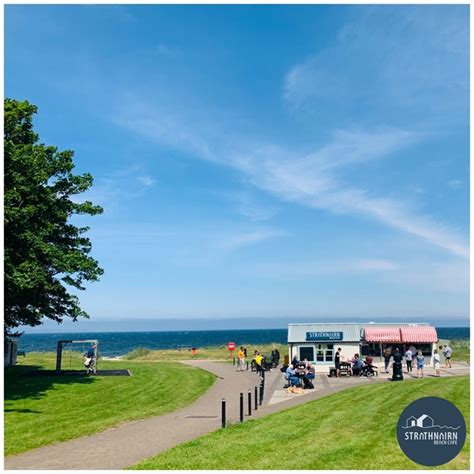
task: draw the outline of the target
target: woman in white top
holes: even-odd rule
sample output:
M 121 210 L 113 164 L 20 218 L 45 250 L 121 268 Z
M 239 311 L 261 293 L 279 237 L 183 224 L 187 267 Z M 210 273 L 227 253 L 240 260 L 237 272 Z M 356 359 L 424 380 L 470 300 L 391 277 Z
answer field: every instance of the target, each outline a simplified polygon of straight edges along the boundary
M 432 360 L 432 364 L 434 368 L 436 373 L 435 377 L 440 377 L 440 355 L 439 355 L 437 350 L 434 350 L 434 354 Z

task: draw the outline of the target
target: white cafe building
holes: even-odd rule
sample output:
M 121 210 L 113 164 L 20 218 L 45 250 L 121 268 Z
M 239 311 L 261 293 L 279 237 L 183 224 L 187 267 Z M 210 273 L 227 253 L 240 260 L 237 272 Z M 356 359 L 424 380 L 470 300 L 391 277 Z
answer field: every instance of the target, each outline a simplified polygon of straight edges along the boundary
M 426 323 L 305 323 L 297 323 L 288 325 L 288 352 L 291 361 L 295 356 L 298 360 L 307 359 L 322 370 L 334 365 L 334 356 L 337 349 L 341 347 L 341 360 L 351 360 L 356 353 L 363 357 L 370 355 L 376 358 L 381 358 L 385 347 L 398 348 L 403 354 L 408 347 L 414 347 L 417 351 L 421 350 L 425 357 L 431 357 L 438 341 L 438 337 L 435 328 Z

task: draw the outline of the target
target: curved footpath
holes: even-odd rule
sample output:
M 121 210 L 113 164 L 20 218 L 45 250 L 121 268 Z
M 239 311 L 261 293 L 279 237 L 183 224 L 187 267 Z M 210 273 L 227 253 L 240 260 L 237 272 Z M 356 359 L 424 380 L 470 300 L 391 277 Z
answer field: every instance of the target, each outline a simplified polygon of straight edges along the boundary
M 329 379 L 324 375 L 318 375 L 314 390 L 306 391 L 304 395 L 287 394 L 282 388 L 284 382 L 283 375 L 278 369 L 267 374 L 264 404 L 254 411 L 254 387 L 258 385 L 259 379 L 254 372 L 239 372 L 229 364 L 212 361 L 194 360 L 183 362 L 216 374 L 218 378 L 209 390 L 194 403 L 180 410 L 164 415 L 122 424 L 99 433 L 69 441 L 47 446 L 9 457 L 5 459 L 5 469 L 57 469 L 68 470 L 123 469 L 172 447 L 220 428 L 221 424 L 221 398 L 225 398 L 227 402 L 227 423 L 239 422 L 239 393 L 245 392 L 245 419 L 253 419 L 360 384 L 376 383 L 388 380 L 385 374 L 369 379 L 356 377 L 352 378 Z M 247 392 L 252 389 L 252 416 L 247 418 Z M 460 367 L 460 370 L 454 370 L 445 375 L 459 375 L 469 373 L 469 367 Z

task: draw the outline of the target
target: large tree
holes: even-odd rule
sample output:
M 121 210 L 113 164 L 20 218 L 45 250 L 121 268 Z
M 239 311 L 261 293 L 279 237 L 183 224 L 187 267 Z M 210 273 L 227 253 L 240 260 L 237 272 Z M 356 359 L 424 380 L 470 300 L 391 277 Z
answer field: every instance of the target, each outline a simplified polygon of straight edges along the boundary
M 80 308 L 77 296 L 69 292 L 73 289 L 84 290 L 84 281 L 96 281 L 103 272 L 96 261 L 90 256 L 91 242 L 85 235 L 89 227 L 77 227 L 71 223 L 71 217 L 80 214 L 96 215 L 102 212 L 102 208 L 87 201 L 81 203 L 74 197 L 91 187 L 93 180 L 91 174 L 73 175 L 73 151 L 58 151 L 57 147 L 41 144 L 33 128 L 32 119 L 38 108 L 28 102 L 5 99 L 4 106 L 4 236 L 5 336 L 14 334 L 14 329 L 21 325 L 37 326 L 44 317 L 60 322 L 66 317 L 76 318 L 89 316 Z

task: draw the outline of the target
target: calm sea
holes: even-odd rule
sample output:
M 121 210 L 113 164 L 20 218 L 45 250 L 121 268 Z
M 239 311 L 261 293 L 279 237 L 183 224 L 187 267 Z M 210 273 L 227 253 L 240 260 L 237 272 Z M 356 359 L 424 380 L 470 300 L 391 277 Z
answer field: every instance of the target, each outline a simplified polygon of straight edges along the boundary
M 180 346 L 204 347 L 209 346 L 224 345 L 231 340 L 238 345 L 252 344 L 281 343 L 285 344 L 287 340 L 287 329 L 260 329 L 256 330 L 221 330 L 199 331 L 149 332 L 115 332 L 24 334 L 19 339 L 19 349 L 28 352 L 55 352 L 57 340 L 73 340 L 96 339 L 100 340 L 100 351 L 103 356 L 116 356 L 123 355 L 139 347 L 151 349 L 174 349 Z M 451 340 L 469 338 L 469 327 L 447 328 L 441 327 L 437 329 L 439 338 Z M 79 344 L 72 348 L 79 351 L 83 351 L 83 346 Z

